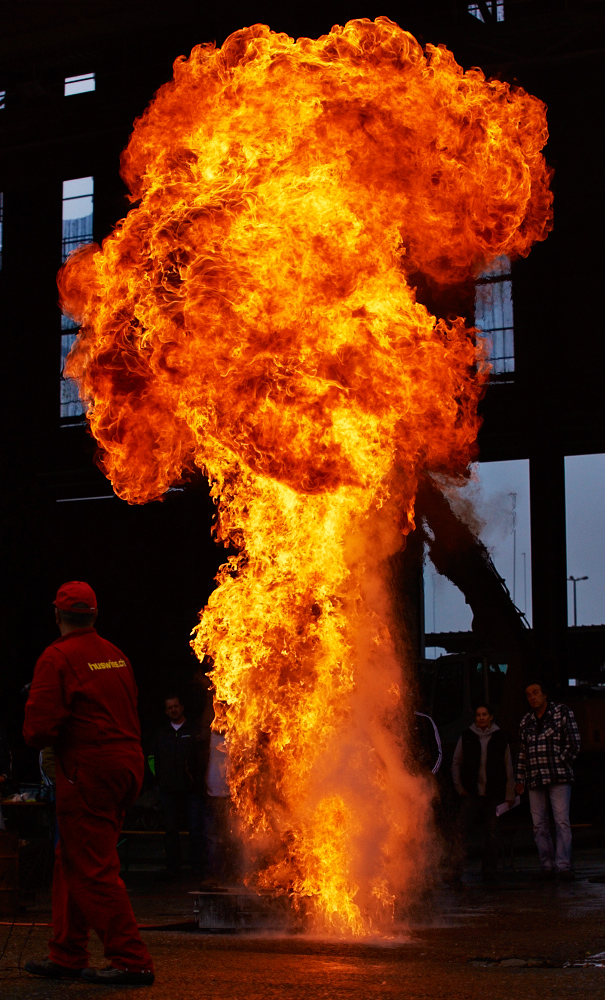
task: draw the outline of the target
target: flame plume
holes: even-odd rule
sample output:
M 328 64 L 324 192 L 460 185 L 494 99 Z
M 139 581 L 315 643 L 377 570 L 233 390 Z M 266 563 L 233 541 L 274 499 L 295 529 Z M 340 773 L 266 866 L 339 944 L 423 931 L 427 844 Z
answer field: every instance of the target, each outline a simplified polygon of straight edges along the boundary
M 317 928 L 340 933 L 366 933 L 392 912 L 393 901 L 423 865 L 431 789 L 403 767 L 399 739 L 408 688 L 396 651 L 384 566 L 412 526 L 417 478 L 426 471 L 462 473 L 472 457 L 478 428 L 477 405 L 488 370 L 471 331 L 460 318 L 439 321 L 419 302 L 405 277 L 420 272 L 433 287 L 469 281 L 500 255 L 521 256 L 550 229 L 549 175 L 540 151 L 547 137 L 544 105 L 523 91 L 460 68 L 444 46 L 422 49 L 412 36 L 387 19 L 351 21 L 317 40 L 294 40 L 260 25 L 235 32 L 219 50 L 204 44 L 174 63 L 174 80 L 163 86 L 134 129 L 121 169 L 136 205 L 100 247 L 88 246 L 72 255 L 58 277 L 63 308 L 82 325 L 66 373 L 77 379 L 106 472 L 120 496 L 135 504 L 155 499 L 195 466 L 206 470 L 218 508 L 217 539 L 234 547 L 195 632 L 194 651 L 214 661 L 212 676 L 224 713 L 231 764 L 230 786 L 248 844 L 252 883 L 306 899 Z

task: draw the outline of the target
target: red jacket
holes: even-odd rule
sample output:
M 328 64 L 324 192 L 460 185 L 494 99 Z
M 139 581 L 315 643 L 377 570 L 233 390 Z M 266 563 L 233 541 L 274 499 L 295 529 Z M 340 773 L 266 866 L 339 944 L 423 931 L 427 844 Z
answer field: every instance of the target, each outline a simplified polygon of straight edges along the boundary
M 27 744 L 40 748 L 53 744 L 59 760 L 72 750 L 103 747 L 106 752 L 120 754 L 129 749 L 140 755 L 140 729 L 136 705 L 138 692 L 130 663 L 119 649 L 98 635 L 95 629 L 91 627 L 74 631 L 60 637 L 44 650 L 36 665 L 33 680 L 25 710 L 24 737 Z

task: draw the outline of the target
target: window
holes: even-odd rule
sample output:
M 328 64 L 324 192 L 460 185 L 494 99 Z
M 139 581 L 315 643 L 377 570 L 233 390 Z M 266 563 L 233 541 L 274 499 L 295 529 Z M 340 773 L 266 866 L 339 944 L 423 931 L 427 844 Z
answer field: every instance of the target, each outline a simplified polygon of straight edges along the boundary
M 504 20 L 504 0 L 487 0 L 483 3 L 473 3 L 468 5 L 468 12 L 481 21 L 485 23 L 486 19 L 483 14 L 486 13 L 491 21 L 495 20 L 499 22 Z
M 2 263 L 3 241 L 3 192 L 0 192 L 0 271 L 2 268 Z
M 69 352 L 77 336 L 77 332 L 67 333 L 62 333 L 61 338 L 60 367 L 61 374 L 60 389 L 60 419 L 68 418 L 63 425 L 71 425 L 75 423 L 83 423 L 84 408 L 79 398 L 77 384 L 71 379 L 64 378 L 63 371 Z M 76 422 L 75 418 L 80 418 Z
M 480 276 L 476 284 L 475 295 L 475 325 L 491 343 L 489 355 L 493 376 L 512 375 L 515 368 L 511 265 L 508 257 L 502 256 L 494 262 L 491 268 Z
M 64 78 L 64 96 L 71 96 L 75 94 L 94 91 L 96 84 L 94 72 L 82 75 Z
M 92 242 L 93 236 L 93 206 L 94 178 L 90 176 L 63 181 L 62 242 L 62 258 L 64 262 L 70 252 L 80 245 Z M 75 340 L 77 333 L 76 324 L 67 317 L 61 316 L 61 339 L 60 362 L 61 379 L 60 386 L 60 418 L 68 418 L 65 425 L 71 425 L 75 422 L 81 423 L 84 409 L 79 399 L 76 384 L 71 380 L 64 379 L 63 371 L 68 354 Z
M 474 510 L 480 525 L 479 538 L 486 547 L 499 574 L 503 579 L 513 601 L 531 625 L 532 621 L 532 581 L 529 461 L 523 460 L 480 462 L 473 467 L 473 478 L 466 486 L 447 496 L 457 517 L 464 521 L 470 508 Z M 470 631 L 472 627 L 472 611 L 458 587 L 448 578 L 439 574 L 427 553 L 424 570 L 425 612 L 425 628 L 428 635 Z M 589 573 L 582 563 L 577 563 L 578 568 L 569 572 Z M 605 580 L 605 562 L 599 549 Z M 605 518 L 601 535 L 605 538 Z M 426 657 L 431 655 L 427 648 Z
M 568 626 L 603 626 L 605 620 L 605 454 L 565 456 L 566 534 L 567 538 Z
M 94 180 L 92 176 L 63 181 L 63 195 L 62 260 L 64 261 L 72 250 L 80 245 L 92 242 L 93 234 L 93 198 Z

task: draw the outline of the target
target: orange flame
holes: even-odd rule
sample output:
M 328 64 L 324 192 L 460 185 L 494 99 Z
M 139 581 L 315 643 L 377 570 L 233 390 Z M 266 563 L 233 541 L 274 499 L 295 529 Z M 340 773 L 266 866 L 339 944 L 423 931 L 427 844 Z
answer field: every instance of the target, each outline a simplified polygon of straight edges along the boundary
M 431 795 L 427 783 L 404 770 L 398 733 L 408 689 L 395 648 L 384 564 L 412 525 L 417 476 L 426 471 L 463 472 L 473 454 L 486 365 L 463 319 L 437 320 L 417 299 L 405 276 L 420 272 L 435 286 L 469 281 L 500 255 L 521 256 L 550 229 L 549 175 L 540 151 L 547 136 L 542 102 L 474 70 L 464 73 L 444 46 L 426 48 L 388 19 L 351 21 L 317 40 L 293 39 L 258 25 L 234 33 L 219 50 L 206 44 L 175 63 L 173 81 L 165 85 L 137 124 L 121 165 L 136 205 L 102 245 L 77 250 L 58 276 L 63 308 L 82 324 L 66 373 L 78 381 L 105 470 L 119 495 L 134 503 L 155 499 L 195 465 L 206 470 L 219 511 L 217 538 L 238 550 L 223 567 L 192 642 L 197 654 L 212 656 L 217 697 L 225 705 L 232 792 L 245 831 L 253 883 L 306 899 L 316 927 L 340 933 L 365 933 L 391 916 L 395 894 L 406 889 L 423 860 Z

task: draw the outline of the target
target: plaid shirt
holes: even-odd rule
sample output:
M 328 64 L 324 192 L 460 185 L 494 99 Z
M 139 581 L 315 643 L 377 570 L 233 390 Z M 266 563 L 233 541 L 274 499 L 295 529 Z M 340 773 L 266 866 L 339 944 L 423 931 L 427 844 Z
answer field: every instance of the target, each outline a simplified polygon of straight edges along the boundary
M 517 765 L 517 782 L 525 782 L 530 789 L 552 784 L 570 783 L 573 779 L 572 763 L 580 751 L 580 736 L 573 712 L 566 705 L 549 702 L 545 712 L 539 720 L 533 712 L 529 712 L 521 719 L 519 737 L 519 751 Z

